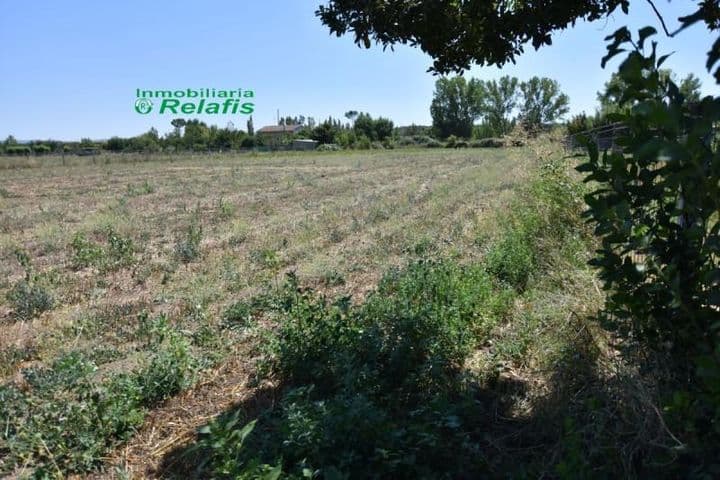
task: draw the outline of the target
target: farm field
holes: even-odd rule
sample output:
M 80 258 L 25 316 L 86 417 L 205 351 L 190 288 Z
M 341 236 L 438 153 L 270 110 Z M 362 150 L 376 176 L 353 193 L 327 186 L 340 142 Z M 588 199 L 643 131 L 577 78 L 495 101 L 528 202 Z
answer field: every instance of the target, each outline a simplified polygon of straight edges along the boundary
M 0 470 L 20 475 L 38 468 L 52 476 L 93 469 L 104 462 L 151 464 L 172 448 L 191 439 L 197 427 L 248 395 L 247 382 L 264 339 L 261 326 L 241 331 L 226 326 L 232 319 L 232 305 L 281 284 L 287 272 L 294 272 L 301 284 L 327 295 L 348 294 L 358 303 L 375 287 L 385 271 L 423 257 L 453 258 L 465 262 L 477 259 L 499 230 L 493 212 L 504 207 L 537 162 L 530 148 L 474 150 L 407 150 L 357 153 L 243 156 L 120 164 L 61 166 L 3 170 L 0 174 L 0 373 L 3 381 L 19 388 L 2 392 L 7 408 L 34 421 L 6 437 L 0 447 L 5 457 Z M 117 378 L 152 378 L 152 385 L 142 385 L 143 399 L 129 398 L 106 431 L 78 446 L 50 427 L 76 415 L 76 432 L 93 431 L 93 418 L 74 411 L 54 411 L 64 401 L 60 389 L 89 395 L 76 382 L 119 388 Z M 28 411 L 27 401 L 15 398 L 17 391 L 31 392 L 33 400 L 48 406 L 42 413 Z M 47 435 L 39 445 L 32 445 L 32 433 Z
M 42 277 L 56 301 L 52 309 L 31 322 L 12 322 L 13 308 L 4 296 L 0 314 L 7 344 L 18 346 L 29 330 L 37 343 L 37 334 L 62 328 L 95 311 L 121 307 L 172 314 L 199 305 L 208 316 L 214 316 L 232 299 L 250 295 L 263 284 L 291 270 L 317 288 L 332 290 L 336 285 L 357 296 L 374 286 L 384 268 L 402 263 L 412 250 L 439 249 L 461 256 L 474 256 L 480 218 L 507 198 L 510 191 L 523 180 L 529 152 L 521 148 L 508 150 L 387 152 L 245 157 L 190 161 L 6 170 L 2 172 L 0 243 L 2 250 L 2 294 L 26 274 L 16 255 L 18 249 L 28 255 L 33 273 Z M 110 236 L 129 245 L 123 253 L 112 251 Z M 192 233 L 197 233 L 197 245 L 192 246 Z

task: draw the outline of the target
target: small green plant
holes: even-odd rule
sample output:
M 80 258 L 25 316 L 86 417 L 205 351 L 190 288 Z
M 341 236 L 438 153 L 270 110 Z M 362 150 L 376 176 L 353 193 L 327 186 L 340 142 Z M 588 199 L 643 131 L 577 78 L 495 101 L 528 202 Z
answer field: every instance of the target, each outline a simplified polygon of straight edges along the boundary
M 197 259 L 201 255 L 200 245 L 202 238 L 202 227 L 194 221 L 187 228 L 184 233 L 184 235 L 177 239 L 175 247 L 175 253 L 179 260 L 185 263 L 189 263 Z
M 222 220 L 226 220 L 232 218 L 235 214 L 236 210 L 234 205 L 230 202 L 221 197 L 217 200 L 217 207 L 218 217 Z
M 334 269 L 330 269 L 322 273 L 320 280 L 323 285 L 329 287 L 333 287 L 345 285 L 345 278 L 341 273 Z
M 14 284 L 12 288 L 7 292 L 6 297 L 13 309 L 15 318 L 22 320 L 27 320 L 33 318 L 54 307 L 54 300 L 52 295 L 46 288 L 41 280 L 42 276 L 34 274 L 31 260 L 29 254 L 21 248 L 18 248 L 14 251 L 16 258 L 25 271 L 25 277 Z
M 225 327 L 230 328 L 242 328 L 246 326 L 251 322 L 253 314 L 257 309 L 256 309 L 248 302 L 241 300 L 230 305 L 223 314 L 222 320 Z
M 276 251 L 270 248 L 265 248 L 263 249 L 254 250 L 250 253 L 250 257 L 253 262 L 263 268 L 274 270 L 280 267 L 282 261 Z
M 417 262 L 387 274 L 376 291 L 364 304 L 353 307 L 348 296 L 330 301 L 299 285 L 293 274 L 279 290 L 254 302 L 279 319 L 275 338 L 268 343 L 270 370 L 285 388 L 279 404 L 245 426 L 239 410 L 222 417 L 202 429 L 197 448 L 205 452 L 214 475 L 237 478 L 260 471 L 299 477 L 312 477 L 315 473 L 339 479 L 364 470 L 384 478 L 453 476 L 462 472 L 483 473 L 482 457 L 473 452 L 473 417 L 479 414 L 470 397 L 464 397 L 460 388 L 461 368 L 470 352 L 508 310 L 512 296 L 509 291 L 495 288 L 491 277 L 479 266 L 464 267 L 452 262 Z M 255 307 L 242 303 L 230 309 L 239 318 L 247 318 Z M 456 467 L 453 458 L 467 459 Z
M 142 392 L 144 402 L 151 405 L 166 399 L 186 388 L 191 384 L 194 377 L 195 365 L 195 360 L 190 353 L 190 343 L 176 331 L 168 331 L 162 342 L 158 345 L 157 350 L 144 369 L 137 374 L 138 384 Z
M 127 266 L 133 263 L 133 257 L 135 249 L 132 239 L 120 235 L 111 229 L 107 231 L 108 248 L 106 257 L 108 261 L 107 267 L 112 268 Z
M 132 379 L 122 375 L 110 378 L 104 383 L 97 385 L 92 382 L 92 376 L 96 369 L 95 365 L 77 352 L 71 352 L 60 357 L 48 368 L 39 368 L 25 371 L 24 375 L 30 387 L 24 391 L 12 384 L 0 386 L 0 415 L 4 420 L 4 427 L 0 433 L 0 443 L 5 461 L 0 466 L 0 472 L 8 473 L 16 466 L 30 467 L 35 478 L 63 478 L 67 473 L 88 471 L 99 464 L 105 452 L 118 442 L 127 439 L 144 417 L 141 393 Z
M 75 269 L 80 269 L 92 266 L 98 266 L 104 262 L 104 252 L 102 246 L 89 240 L 82 232 L 77 232 L 70 244 L 72 252 L 72 263 Z
M 532 241 L 525 232 L 518 229 L 514 229 L 506 232 L 500 242 L 493 246 L 487 254 L 486 263 L 488 270 L 500 280 L 520 290 L 524 289 L 531 275 L 535 269 L 536 261 Z
M 72 263 L 75 269 L 79 269 L 91 267 L 95 267 L 102 271 L 107 271 L 131 265 L 134 260 L 134 256 L 135 248 L 132 239 L 121 235 L 111 228 L 107 228 L 104 233 L 107 242 L 107 246 L 90 240 L 81 232 L 76 233 L 70 245 L 72 252 Z
M 128 196 L 132 197 L 150 194 L 155 192 L 155 188 L 148 180 L 144 180 L 143 184 L 137 185 L 128 185 L 127 190 Z

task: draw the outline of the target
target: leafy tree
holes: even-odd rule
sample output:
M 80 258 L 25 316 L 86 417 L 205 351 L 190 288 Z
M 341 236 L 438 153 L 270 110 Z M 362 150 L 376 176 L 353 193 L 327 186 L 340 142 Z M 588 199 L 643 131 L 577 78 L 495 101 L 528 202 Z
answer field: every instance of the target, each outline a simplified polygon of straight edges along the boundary
M 114 152 L 120 152 L 124 150 L 129 146 L 127 140 L 116 136 L 114 136 L 107 141 L 106 146 L 107 150 Z
M 603 243 L 594 262 L 609 293 L 606 302 L 607 324 L 668 358 L 667 366 L 674 375 L 666 380 L 671 393 L 662 408 L 675 423 L 673 430 L 690 443 L 688 464 L 695 463 L 708 476 L 716 462 L 716 448 L 720 441 L 720 339 L 718 332 L 720 313 L 720 172 L 716 126 L 720 120 L 720 98 L 707 96 L 696 104 L 688 102 L 673 78 L 660 69 L 667 56 L 658 57 L 654 41 L 649 53 L 644 49 L 647 38 L 656 33 L 653 27 L 644 27 L 635 41 L 625 27 L 614 34 L 603 64 L 624 48 L 631 51 L 618 70 L 618 104 L 632 106 L 612 115 L 627 126 L 627 132 L 619 142 L 622 150 L 600 153 L 592 142 L 588 142 L 589 161 L 578 168 L 599 187 L 587 196 L 588 215 L 596 224 L 596 233 Z
M 183 142 L 187 148 L 197 150 L 203 150 L 208 147 L 210 139 L 210 130 L 206 124 L 196 119 L 186 121 L 185 130 L 183 137 Z
M 504 76 L 498 80 L 484 81 L 478 81 L 477 100 L 479 104 L 478 108 L 482 117 L 487 124 L 492 133 L 491 136 L 501 136 L 508 132 L 512 127 L 512 122 L 511 117 L 513 112 L 517 105 L 519 81 L 516 77 Z
M 333 119 L 328 119 L 317 126 L 313 131 L 313 139 L 317 141 L 321 144 L 326 144 L 335 143 L 335 137 L 339 130 L 338 126 L 331 120 Z
M 350 117 L 346 113 L 346 118 L 351 118 L 355 118 L 353 129 L 356 136 L 361 137 L 363 136 L 372 141 L 381 141 L 391 136 L 394 128 L 394 124 L 389 118 L 380 117 L 373 119 L 371 115 L 367 113 L 359 113 L 356 115 L 350 115 Z M 347 112 L 350 113 L 358 113 L 356 112 Z
M 541 78 L 536 76 L 520 84 L 520 88 L 523 98 L 520 108 L 520 115 L 527 126 L 534 128 L 546 123 L 554 122 L 569 111 L 569 97 L 565 94 L 561 92 L 559 83 L 555 80 L 545 77 Z
M 374 122 L 374 129 L 377 140 L 382 141 L 392 136 L 393 131 L 394 127 L 394 123 L 390 119 L 382 117 L 378 117 Z
M 372 118 L 369 114 L 365 113 L 359 113 L 356 117 L 353 128 L 358 136 L 364 135 L 366 137 L 371 140 L 376 140 L 376 134 L 374 126 L 374 122 Z
M 14 146 L 18 144 L 18 143 L 14 136 L 9 134 L 4 143 L 4 144 L 6 147 L 10 146 Z
M 354 110 L 350 110 L 345 113 L 345 117 L 351 122 L 354 122 L 357 117 L 358 117 L 359 113 L 359 112 Z
M 692 73 L 690 73 L 680 82 L 679 87 L 679 91 L 684 97 L 686 101 L 695 103 L 700 101 L 701 95 L 701 80 Z
M 182 128 L 186 125 L 186 123 L 185 119 L 180 118 L 176 118 L 171 121 L 171 125 L 174 127 L 176 135 L 180 136 L 182 132 Z
M 443 138 L 453 135 L 464 138 L 468 138 L 472 135 L 473 123 L 480 113 L 477 99 L 480 87 L 478 81 L 472 79 L 468 82 L 464 77 L 458 76 L 452 78 L 442 77 L 436 81 L 434 95 L 430 109 L 433 122 L 433 127 L 438 135 Z
M 247 121 L 247 134 L 252 137 L 253 135 L 254 137 L 254 128 L 252 116 L 251 115 Z

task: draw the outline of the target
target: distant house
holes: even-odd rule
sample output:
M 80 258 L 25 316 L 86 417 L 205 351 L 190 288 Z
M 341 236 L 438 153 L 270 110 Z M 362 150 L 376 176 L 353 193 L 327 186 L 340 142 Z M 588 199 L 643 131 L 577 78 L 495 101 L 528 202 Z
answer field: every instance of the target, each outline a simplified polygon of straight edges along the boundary
M 287 143 L 288 138 L 302 130 L 303 126 L 301 125 L 273 125 L 271 126 L 265 126 L 258 130 L 256 134 L 263 136 L 270 143 Z

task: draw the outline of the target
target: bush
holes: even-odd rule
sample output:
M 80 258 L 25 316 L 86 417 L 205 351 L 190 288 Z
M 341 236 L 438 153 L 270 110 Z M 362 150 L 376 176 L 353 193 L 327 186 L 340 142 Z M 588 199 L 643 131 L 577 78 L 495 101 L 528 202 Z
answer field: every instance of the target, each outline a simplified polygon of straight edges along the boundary
M 366 136 L 361 134 L 357 138 L 357 140 L 355 144 L 355 148 L 362 150 L 367 150 L 371 148 L 372 144 L 371 139 Z
M 243 138 L 240 144 L 241 148 L 253 148 L 255 147 L 257 142 L 256 141 L 255 137 L 251 136 L 245 136 L 247 137 Z
M 52 308 L 54 304 L 54 300 L 51 294 L 43 287 L 27 280 L 21 280 L 15 284 L 13 288 L 7 293 L 7 298 L 13 309 L 16 318 L 24 320 L 31 319 Z
M 128 266 L 133 263 L 135 249 L 132 239 L 123 236 L 117 233 L 110 227 L 105 233 L 107 244 L 106 248 L 101 244 L 91 241 L 81 232 L 76 233 L 70 245 L 72 252 L 72 258 L 71 263 L 75 269 L 79 269 L 91 267 L 96 267 L 102 271 L 115 269 Z
M 77 232 L 70 244 L 72 251 L 72 261 L 73 267 L 77 269 L 84 268 L 101 264 L 103 261 L 104 253 L 101 246 L 87 239 L 87 237 L 82 232 Z
M 624 109 L 608 117 L 626 126 L 619 149 L 600 153 L 593 141 L 587 144 L 589 160 L 577 169 L 588 174 L 585 181 L 597 183 L 597 189 L 587 196 L 588 216 L 595 224 L 595 233 L 603 239 L 592 264 L 598 268 L 608 294 L 603 319 L 608 327 L 618 331 L 621 337 L 660 358 L 665 367 L 665 397 L 661 408 L 686 453 L 677 470 L 668 476 L 683 476 L 690 465 L 697 477 L 718 475 L 717 447 L 720 443 L 720 313 L 720 209 L 717 126 L 720 119 L 720 97 L 708 96 L 697 102 L 689 103 L 669 74 L 665 76 L 660 68 L 667 56 L 656 56 L 656 41 L 651 49 L 642 49 L 647 37 L 657 34 L 652 27 L 644 27 L 635 42 L 627 29 L 618 30 L 612 37 L 604 62 L 621 52 L 629 52 L 619 68 L 617 94 L 634 108 Z M 712 68 L 717 59 L 716 46 L 707 67 Z
M 367 471 L 382 478 L 457 477 L 462 473 L 480 475 L 485 463 L 472 446 L 476 435 L 477 403 L 459 389 L 460 371 L 470 352 L 489 332 L 511 306 L 512 292 L 496 289 L 490 276 L 479 266 L 461 266 L 455 263 L 421 261 L 388 273 L 364 304 L 353 307 L 346 296 L 331 301 L 299 287 L 293 274 L 281 290 L 263 303 L 279 318 L 275 340 L 269 344 L 271 370 L 284 386 L 281 402 L 241 429 L 239 411 L 220 418 L 203 429 L 198 446 L 205 453 L 216 476 L 242 478 L 270 471 L 299 477 L 313 471 L 325 476 L 341 478 Z M 246 317 L 250 308 L 246 304 L 237 308 L 240 317 Z
M 505 141 L 499 138 L 484 138 L 479 140 L 475 140 L 470 143 L 470 147 L 475 148 L 501 148 L 506 146 Z
M 428 141 L 423 145 L 427 148 L 438 148 L 442 147 L 442 143 L 439 142 L 439 141 L 432 139 Z
M 155 326 L 151 342 L 152 349 L 156 351 L 145 367 L 136 375 L 137 383 L 140 387 L 145 405 L 152 405 L 164 400 L 186 388 L 192 383 L 195 367 L 195 361 L 190 352 L 190 343 L 177 332 L 168 325 L 166 317 L 161 316 L 154 320 Z
M 316 151 L 324 152 L 333 151 L 339 151 L 343 149 L 339 146 L 339 145 L 331 143 L 320 144 L 316 149 Z
M 501 281 L 519 290 L 523 290 L 535 271 L 542 266 L 546 266 L 554 260 L 552 253 L 560 250 L 562 245 L 571 244 L 588 237 L 589 233 L 579 219 L 584 208 L 583 197 L 584 189 L 568 176 L 562 161 L 557 160 L 548 163 L 543 166 L 539 177 L 527 185 L 520 193 L 520 200 L 516 202 L 510 210 L 511 214 L 506 218 L 500 238 L 489 250 L 485 260 L 488 270 Z
M 487 255 L 486 262 L 488 270 L 500 280 L 515 288 L 520 290 L 524 289 L 530 276 L 536 268 L 535 254 L 532 243 L 532 239 L 528 237 L 527 232 L 518 229 L 507 231 L 501 241 L 492 248 Z

